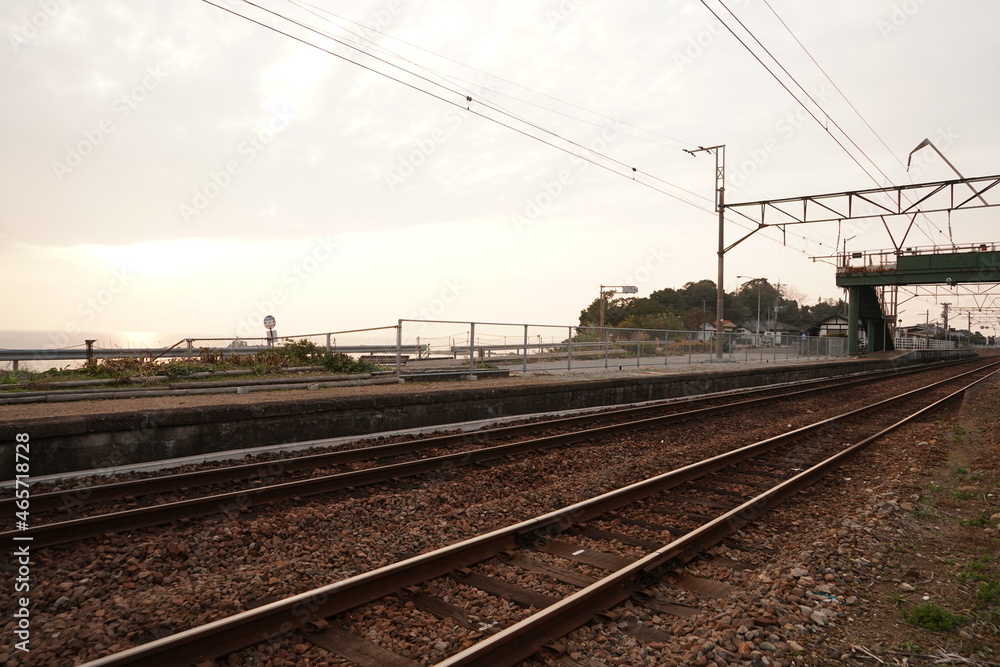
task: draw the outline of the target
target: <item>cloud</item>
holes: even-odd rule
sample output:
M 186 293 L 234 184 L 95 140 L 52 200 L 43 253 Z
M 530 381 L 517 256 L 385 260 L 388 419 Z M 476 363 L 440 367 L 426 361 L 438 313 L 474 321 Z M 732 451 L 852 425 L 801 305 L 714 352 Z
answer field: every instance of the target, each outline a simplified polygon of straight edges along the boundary
M 700 6 L 677 1 L 621 6 L 571 2 L 472 4 L 444 0 L 370 4 L 334 24 L 297 10 L 297 16 L 354 44 L 349 28 L 424 69 L 411 68 L 446 88 L 395 71 L 396 77 L 444 97 L 440 100 L 201 3 L 65 2 L 39 27 L 30 22 L 52 2 L 12 0 L 0 8 L 0 35 L 34 26 L 30 40 L 0 47 L 0 73 L 9 103 L 0 109 L 6 151 L 0 169 L 4 206 L 0 251 L 22 268 L 38 259 L 31 297 L 17 301 L 26 323 L 56 320 L 77 304 L 59 302 L 58 284 L 101 290 L 108 267 L 126 266 L 145 282 L 115 302 L 123 306 L 142 292 L 226 328 L 276 282 L 311 237 L 337 237 L 347 250 L 287 299 L 301 314 L 337 284 L 352 286 L 337 296 L 360 319 L 393 320 L 431 298 L 458 271 L 470 285 L 453 312 L 571 321 L 591 297 L 595 275 L 628 276 L 649 247 L 669 247 L 675 258 L 652 278 L 656 289 L 714 276 L 714 216 L 595 166 L 580 171 L 570 155 L 464 110 L 466 106 L 559 145 L 588 144 L 601 135 L 605 115 L 632 124 L 601 150 L 624 164 L 711 198 L 714 166 L 709 158 L 692 159 L 679 146 L 727 144 L 731 174 L 750 158 L 754 172 L 726 192 L 729 201 L 829 192 L 874 185 L 811 118 L 788 137 L 776 126 L 798 106 Z M 961 134 L 947 154 L 968 176 L 992 171 L 1000 87 L 969 69 L 968 62 L 996 63 L 997 51 L 987 33 L 1000 17 L 996 3 L 976 0 L 957 10 L 944 3 L 924 3 L 887 37 L 877 27 L 891 6 L 848 0 L 820 18 L 807 6 L 773 5 L 898 156 L 943 127 Z M 800 230 L 810 242 L 788 241 L 794 249 L 753 237 L 727 257 L 737 273 L 795 275 L 803 292 L 836 295 L 831 272 L 800 251 L 825 252 L 838 234 L 833 228 Z M 824 79 L 760 2 L 733 2 L 733 8 L 808 88 Z M 836 94 L 824 106 L 893 179 L 904 183 L 908 175 Z M 539 214 L 526 234 L 516 235 L 510 222 L 568 169 L 574 182 Z M 240 148 L 284 108 L 296 117 L 249 161 Z M 559 310 L 511 296 L 524 285 L 558 283 Z M 975 239 L 992 235 L 988 222 L 955 220 L 956 234 Z M 185 222 L 177 211 L 216 185 L 211 203 Z M 89 155 L 61 179 L 52 166 L 83 146 Z M 873 248 L 889 244 L 875 227 L 857 241 Z M 780 147 L 758 164 L 751 157 L 774 137 Z M 362 277 L 381 290 L 361 298 L 352 287 Z M 235 288 L 250 301 L 219 314 Z M 167 73 L 155 87 L 142 86 L 151 67 Z M 126 116 L 116 112 L 124 96 L 136 103 Z M 409 173 L 391 188 L 389 174 Z M 521 117 L 552 133 L 528 129 Z M 225 188 L 212 178 L 228 172 Z M 129 328 L 157 328 L 153 320 Z

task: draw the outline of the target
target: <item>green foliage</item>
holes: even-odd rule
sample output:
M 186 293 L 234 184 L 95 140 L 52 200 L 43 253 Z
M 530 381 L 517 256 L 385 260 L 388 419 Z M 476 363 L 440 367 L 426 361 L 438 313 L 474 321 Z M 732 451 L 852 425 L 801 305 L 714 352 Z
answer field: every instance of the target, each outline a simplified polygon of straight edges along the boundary
M 197 357 L 190 359 L 175 358 L 168 361 L 145 358 L 116 358 L 100 359 L 76 369 L 51 369 L 42 373 L 27 371 L 0 373 L 0 385 L 21 383 L 43 384 L 47 381 L 64 380 L 112 379 L 124 383 L 131 378 L 165 377 L 169 379 L 190 377 L 202 373 L 221 371 L 245 371 L 247 375 L 263 375 L 280 372 L 283 368 L 291 366 L 320 366 L 335 373 L 354 374 L 366 373 L 379 370 L 379 366 L 357 360 L 345 354 L 327 354 L 325 349 L 308 340 L 289 341 L 281 346 L 247 354 L 236 354 L 241 346 L 225 350 L 202 348 L 196 352 Z
M 4 371 L 0 376 L 0 384 L 16 384 L 20 382 L 21 378 L 20 373 L 11 371 Z
M 154 364 L 138 358 L 108 358 L 85 365 L 78 370 L 84 376 L 100 379 L 122 379 L 130 377 L 152 376 L 157 374 Z
M 981 600 L 993 605 L 1000 605 L 1000 580 L 994 579 L 980 583 L 976 593 L 976 597 Z
M 989 524 L 989 519 L 990 515 L 986 512 L 981 512 L 979 516 L 968 519 L 959 519 L 959 525 L 966 526 L 983 526 Z
M 684 324 L 680 318 L 668 312 L 661 312 L 659 313 L 653 313 L 631 314 L 626 317 L 620 322 L 619 326 L 624 328 L 667 330 L 680 330 L 685 328 Z M 707 314 L 702 322 L 708 321 Z
M 687 283 L 679 289 L 667 288 L 654 291 L 647 297 L 606 297 L 604 322 L 607 327 L 673 330 L 697 330 L 701 325 L 716 320 L 716 282 L 706 279 Z M 759 308 L 762 319 L 770 319 L 777 310 L 779 320 L 802 329 L 809 327 L 818 321 L 839 312 L 846 312 L 847 306 L 842 300 L 820 299 L 814 306 L 802 305 L 786 295 L 794 295 L 794 290 L 784 285 L 779 287 L 762 278 L 746 281 L 737 291 L 724 294 L 724 317 L 739 326 L 756 317 Z M 579 321 L 581 327 L 597 327 L 600 320 L 600 299 L 597 298 L 581 311 Z
M 937 632 L 950 632 L 961 624 L 963 617 L 947 611 L 935 604 L 928 603 L 917 607 L 910 611 L 903 613 L 905 620 L 911 624 Z
M 179 378 L 188 377 L 197 373 L 205 372 L 205 368 L 197 363 L 189 362 L 180 359 L 176 359 L 159 366 L 159 374 L 167 376 L 171 378 Z
M 322 357 L 321 364 L 328 370 L 335 373 L 354 374 L 358 374 L 367 373 L 380 368 L 376 365 L 356 360 L 349 356 L 341 353 L 338 353 Z
M 982 578 L 981 575 L 987 571 L 988 565 L 992 562 L 993 557 L 989 555 L 982 555 L 977 560 L 970 563 L 965 566 L 958 576 L 959 582 L 974 581 L 978 581 Z
M 308 365 L 317 359 L 325 356 L 325 350 L 309 340 L 304 339 L 296 341 L 287 341 L 280 347 L 276 349 L 278 355 L 288 362 L 295 364 Z

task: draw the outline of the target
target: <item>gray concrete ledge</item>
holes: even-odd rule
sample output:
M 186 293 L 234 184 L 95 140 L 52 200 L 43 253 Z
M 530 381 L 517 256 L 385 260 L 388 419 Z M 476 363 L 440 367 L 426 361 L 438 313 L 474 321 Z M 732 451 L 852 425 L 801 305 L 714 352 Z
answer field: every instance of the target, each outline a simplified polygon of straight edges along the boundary
M 255 447 L 345 436 L 361 436 L 373 433 L 512 416 L 675 398 L 850 373 L 869 372 L 964 356 L 976 356 L 974 352 L 921 350 L 893 357 L 678 374 L 671 374 L 493 387 L 486 381 L 455 389 L 344 397 L 321 397 L 281 402 L 264 402 L 253 405 L 224 405 L 27 420 L 18 424 L 0 424 L 0 464 L 3 470 L 14 471 L 15 435 L 20 432 L 30 433 L 32 477 Z

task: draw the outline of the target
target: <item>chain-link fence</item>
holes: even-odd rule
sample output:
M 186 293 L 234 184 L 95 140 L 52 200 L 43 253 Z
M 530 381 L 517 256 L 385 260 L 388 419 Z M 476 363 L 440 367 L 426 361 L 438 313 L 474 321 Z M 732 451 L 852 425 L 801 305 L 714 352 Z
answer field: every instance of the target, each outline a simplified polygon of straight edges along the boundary
M 734 362 L 792 361 L 809 358 L 846 356 L 847 338 L 838 338 L 732 333 L 723 334 L 722 357 L 718 356 L 714 332 L 704 332 L 472 322 L 418 320 L 400 320 L 398 334 L 401 347 L 409 350 L 418 349 L 420 354 L 401 353 L 398 371 L 416 372 L 422 369 L 473 375 L 479 371 L 498 369 L 526 372 L 597 369 L 624 370 L 633 368 L 683 366 L 699 363 Z
M 0 350 L 0 361 L 40 359 L 92 360 L 129 358 L 157 361 L 187 359 L 211 362 L 275 351 L 281 353 L 284 365 L 309 365 L 327 356 L 340 354 L 398 374 L 410 376 L 428 372 L 473 375 L 483 370 L 496 369 L 525 372 L 566 371 L 591 369 L 620 370 L 726 362 L 792 361 L 809 358 L 846 356 L 847 338 L 807 337 L 739 333 L 723 334 L 722 357 L 717 356 L 714 332 L 703 332 L 452 321 L 402 320 L 395 326 L 288 336 L 260 337 L 182 338 L 169 347 L 145 348 L 101 348 L 90 345 L 59 350 Z
M 254 354 L 276 349 L 296 350 L 303 357 L 322 354 L 343 354 L 360 360 L 395 367 L 397 352 L 396 326 L 383 327 L 312 334 L 255 338 L 184 338 L 172 349 L 186 351 L 186 355 L 194 357 L 213 355 L 222 357 Z M 172 353 L 170 356 L 186 356 Z

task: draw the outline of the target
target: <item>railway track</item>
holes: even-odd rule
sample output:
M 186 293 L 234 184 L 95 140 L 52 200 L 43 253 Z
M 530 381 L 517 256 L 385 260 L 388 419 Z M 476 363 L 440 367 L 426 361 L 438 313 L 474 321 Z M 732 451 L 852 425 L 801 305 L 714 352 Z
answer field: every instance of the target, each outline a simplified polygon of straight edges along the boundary
M 16 536 L 31 538 L 35 549 L 85 539 L 113 532 L 121 532 L 219 513 L 236 514 L 251 508 L 283 500 L 301 498 L 480 464 L 559 447 L 609 438 L 630 432 L 706 418 L 728 411 L 753 409 L 763 405 L 871 383 L 873 379 L 889 379 L 920 371 L 910 369 L 882 375 L 816 380 L 780 389 L 765 387 L 734 395 L 701 397 L 489 429 L 468 433 L 456 433 L 397 443 L 296 457 L 262 463 L 254 463 L 32 495 L 32 511 L 36 514 L 59 509 L 78 512 L 83 505 L 144 496 L 237 481 L 258 480 L 298 471 L 424 454 L 415 459 L 253 487 L 90 516 L 33 525 L 29 530 L 0 533 L 0 541 L 7 542 Z M 17 507 L 13 498 L 0 502 L 0 516 L 12 516 Z M 554 430 L 558 433 L 505 442 L 518 436 Z M 931 370 L 943 370 L 940 364 Z M 447 451 L 460 446 L 461 451 Z
M 992 367 L 970 371 L 656 476 L 534 518 L 199 627 L 88 663 L 88 667 L 151 664 L 192 664 L 228 654 L 258 643 L 275 643 L 292 636 L 360 665 L 511 665 L 547 648 L 556 655 L 562 650 L 552 642 L 627 601 L 666 613 L 684 613 L 679 605 L 656 598 L 655 590 L 665 579 L 669 585 L 711 588 L 710 583 L 685 581 L 679 570 L 684 564 L 776 505 L 819 479 L 882 436 L 941 407 L 996 372 Z M 364 627 L 371 615 L 361 611 L 370 604 L 418 609 L 437 618 L 449 641 L 431 651 L 419 656 L 394 654 L 392 633 Z M 522 608 L 506 627 L 492 626 L 461 606 L 462 601 L 481 600 L 484 595 L 501 596 Z M 531 585 L 540 575 L 559 582 L 565 593 L 560 599 Z M 388 637 L 378 644 L 369 639 L 376 634 Z M 435 594 L 443 589 L 453 592 L 447 599 Z

